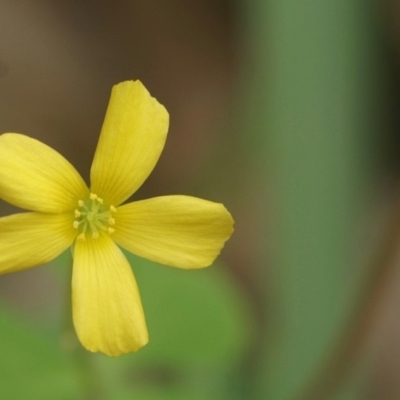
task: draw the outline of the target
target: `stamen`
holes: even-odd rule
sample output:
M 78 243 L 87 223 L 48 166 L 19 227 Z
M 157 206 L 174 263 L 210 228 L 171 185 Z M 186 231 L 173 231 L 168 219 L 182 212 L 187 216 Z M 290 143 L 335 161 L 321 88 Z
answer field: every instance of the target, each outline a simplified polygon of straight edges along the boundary
M 110 234 L 116 230 L 109 226 L 117 224 L 111 214 L 117 211 L 116 207 L 112 206 L 105 206 L 102 198 L 98 197 L 95 193 L 90 193 L 88 197 L 84 200 L 78 200 L 78 208 L 74 210 L 74 215 L 75 219 L 72 226 L 76 229 L 79 229 L 79 233 L 77 237 L 80 240 L 86 240 L 86 233 L 90 234 L 93 239 L 98 238 L 102 232 Z
M 85 241 L 86 239 L 84 233 L 82 233 L 78 235 L 77 238 L 79 240 Z

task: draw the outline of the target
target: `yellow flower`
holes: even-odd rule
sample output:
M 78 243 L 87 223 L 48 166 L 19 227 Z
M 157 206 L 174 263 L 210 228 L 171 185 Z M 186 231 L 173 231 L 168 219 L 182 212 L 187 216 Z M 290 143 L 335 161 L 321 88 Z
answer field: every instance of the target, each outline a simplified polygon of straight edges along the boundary
M 0 197 L 13 205 L 31 211 L 0 218 L 0 273 L 14 272 L 49 262 L 72 245 L 73 249 L 72 299 L 73 321 L 79 340 L 86 349 L 114 356 L 137 350 L 148 342 L 148 334 L 138 288 L 130 266 L 119 246 L 142 257 L 170 266 L 186 269 L 203 268 L 212 263 L 233 231 L 233 219 L 223 205 L 192 197 L 180 195 L 158 197 L 122 205 L 144 182 L 153 169 L 163 149 L 168 129 L 169 117 L 166 109 L 153 98 L 139 81 L 118 83 L 113 89 L 91 169 L 91 185 L 89 189 L 75 168 L 57 152 L 39 141 L 20 134 L 7 133 L 0 136 Z

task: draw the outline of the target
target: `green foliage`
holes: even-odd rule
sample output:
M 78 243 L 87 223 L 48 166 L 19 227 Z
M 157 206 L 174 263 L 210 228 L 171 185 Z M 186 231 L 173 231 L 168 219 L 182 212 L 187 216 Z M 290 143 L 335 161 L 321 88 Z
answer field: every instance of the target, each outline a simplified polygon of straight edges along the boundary
M 138 353 L 112 358 L 82 350 L 79 344 L 68 351 L 61 345 L 63 333 L 50 334 L 47 326 L 42 330 L 23 322 L 16 316 L 10 316 L 0 307 L 0 398 L 14 399 L 25 398 L 42 400 L 94 398 L 119 400 L 137 398 L 142 400 L 219 399 L 228 398 L 226 383 L 233 378 L 235 371 L 234 367 L 240 360 L 250 335 L 253 323 L 247 305 L 228 276 L 219 265 L 202 271 L 184 271 L 158 265 L 142 259 L 129 255 L 140 289 L 150 332 L 150 343 Z M 65 279 L 70 266 L 70 258 L 67 252 L 52 267 L 67 286 L 71 283 Z
M 14 316 L 9 315 L 4 308 L 0 306 L 0 399 L 30 399 L 34 400 L 75 399 L 79 393 L 78 382 L 74 372 L 72 358 L 60 349 L 60 337 L 50 337 L 43 332 L 38 331 L 31 326 L 23 323 Z

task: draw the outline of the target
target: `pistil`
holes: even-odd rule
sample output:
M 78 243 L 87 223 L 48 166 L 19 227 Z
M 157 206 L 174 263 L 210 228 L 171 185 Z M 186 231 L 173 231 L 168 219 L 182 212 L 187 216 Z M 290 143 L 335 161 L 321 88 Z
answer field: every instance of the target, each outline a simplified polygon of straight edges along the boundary
M 107 206 L 104 203 L 103 199 L 99 197 L 94 193 L 90 193 L 89 198 L 83 200 L 79 200 L 77 209 L 74 210 L 75 219 L 72 226 L 80 232 L 77 237 L 80 239 L 85 240 L 87 235 L 91 235 L 92 238 L 98 238 L 102 232 L 110 234 L 116 230 L 110 226 L 115 226 L 115 220 L 111 215 L 117 211 L 113 205 Z

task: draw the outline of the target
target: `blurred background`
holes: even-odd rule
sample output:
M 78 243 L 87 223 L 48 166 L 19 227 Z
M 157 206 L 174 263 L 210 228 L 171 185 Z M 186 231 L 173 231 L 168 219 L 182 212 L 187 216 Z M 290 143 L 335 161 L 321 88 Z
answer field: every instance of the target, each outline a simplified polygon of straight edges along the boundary
M 400 398 L 400 273 L 399 266 L 400 222 L 399 160 L 400 148 L 400 3 L 396 1 L 373 2 L 357 0 L 320 1 L 306 0 L 198 0 L 36 1 L 0 0 L 0 132 L 21 132 L 54 147 L 77 167 L 86 182 L 112 85 L 125 80 L 139 79 L 170 112 L 171 122 L 167 145 L 155 170 L 133 199 L 172 194 L 186 194 L 224 203 L 235 219 L 235 233 L 212 268 L 199 271 L 180 271 L 129 256 L 141 292 L 151 340 L 140 352 L 113 359 L 83 351 L 76 339 L 69 310 L 71 260 L 68 251 L 49 265 L 0 277 L 0 398 L 9 399 L 265 400 L 302 400 L 343 399 L 392 400 Z M 10 205 L 0 203 L 1 216 L 16 212 Z

